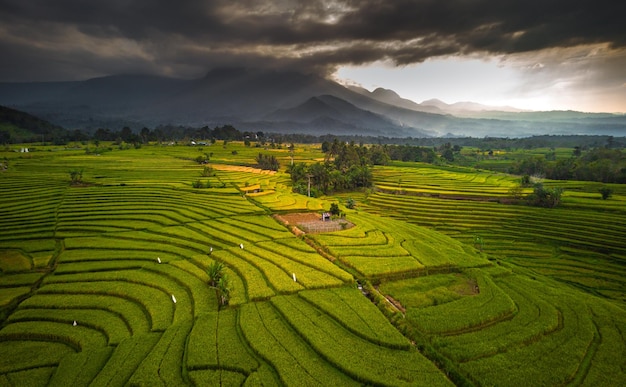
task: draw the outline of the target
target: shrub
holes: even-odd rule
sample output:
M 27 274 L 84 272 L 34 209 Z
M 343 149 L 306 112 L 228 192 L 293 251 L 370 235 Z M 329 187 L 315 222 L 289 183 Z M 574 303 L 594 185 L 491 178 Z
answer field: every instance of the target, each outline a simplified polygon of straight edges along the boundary
M 83 180 L 83 170 L 81 169 L 74 169 L 69 171 L 70 178 L 72 186 L 73 185 L 77 185 L 82 184 Z
M 514 185 L 509 191 L 510 195 L 516 200 L 518 200 L 522 198 L 523 189 L 522 185 Z
M 612 196 L 613 192 L 613 191 L 611 188 L 607 187 L 601 187 L 599 190 L 603 200 L 607 200 L 608 199 Z
M 199 164 L 206 164 L 209 160 L 209 159 L 206 154 L 205 155 L 201 155 L 197 156 L 194 160 Z
M 528 203 L 531 205 L 543 207 L 552 208 L 558 206 L 560 202 L 563 191 L 561 187 L 549 188 L 544 187 L 542 183 L 536 183 L 534 187 L 534 192 L 527 197 Z
M 259 153 L 255 160 L 256 160 L 257 164 L 260 169 L 277 171 L 279 169 L 280 165 L 278 159 L 273 155 L 265 155 L 261 153 Z
M 211 166 L 205 166 L 201 174 L 202 177 L 208 177 L 213 176 L 216 174 Z

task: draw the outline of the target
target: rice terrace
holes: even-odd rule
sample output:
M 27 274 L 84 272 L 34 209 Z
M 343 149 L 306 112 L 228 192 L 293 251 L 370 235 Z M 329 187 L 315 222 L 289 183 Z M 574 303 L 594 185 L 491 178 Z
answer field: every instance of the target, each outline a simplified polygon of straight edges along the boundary
M 340 163 L 345 155 L 382 151 L 378 145 L 346 146 L 323 153 L 320 143 L 259 148 L 239 140 L 192 145 L 151 142 L 135 147 L 110 143 L 58 145 L 27 144 L 6 146 L 0 153 L 0 324 L 0 386 L 185 386 L 347 386 L 351 385 L 418 386 L 626 386 L 626 184 L 542 178 L 543 198 L 529 185 L 519 185 L 520 175 L 504 172 L 527 152 L 549 153 L 557 160 L 568 160 L 574 148 L 509 150 L 510 161 L 465 146 L 465 157 L 484 156 L 478 168 L 448 163 L 387 160 L 366 170 Z M 338 167 L 328 173 L 334 180 L 322 181 L 318 165 L 333 160 Z M 545 205 L 528 205 L 519 198 L 533 195 Z M 368 187 L 353 188 L 349 183 L 369 180 Z M 598 190 L 611 190 L 604 198 Z

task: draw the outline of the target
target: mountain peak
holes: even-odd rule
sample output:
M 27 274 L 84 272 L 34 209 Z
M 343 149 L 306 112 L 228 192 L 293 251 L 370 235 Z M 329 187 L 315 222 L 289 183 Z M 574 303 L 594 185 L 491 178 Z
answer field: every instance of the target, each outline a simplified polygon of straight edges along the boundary
M 392 90 L 379 87 L 374 90 L 373 90 L 371 94 L 376 97 L 400 99 L 401 98 L 396 92 Z
M 591 121 L 602 117 L 570 112 L 556 113 L 508 113 L 500 108 L 465 103 L 449 104 L 436 99 L 427 100 L 420 104 L 401 97 L 393 90 L 378 88 L 371 92 L 359 87 L 347 87 L 315 74 L 307 74 L 293 70 L 246 67 L 214 67 L 203 78 L 191 80 L 141 75 L 125 75 L 104 77 L 83 81 L 52 83 L 0 83 L 0 105 L 8 105 L 38 116 L 49 119 L 55 124 L 92 131 L 99 127 L 132 126 L 155 126 L 167 123 L 196 126 L 230 123 L 246 130 L 261 127 L 265 130 L 284 132 L 294 130 L 310 133 L 331 133 L 336 131 L 387 136 L 426 136 L 450 133 L 468 135 L 530 135 L 543 132 L 546 126 L 538 123 L 549 122 L 554 133 L 569 133 L 572 119 L 584 119 L 577 128 L 593 128 L 593 133 L 623 133 L 626 116 L 616 118 L 619 122 Z
M 448 106 L 450 105 L 438 99 L 434 98 L 433 99 L 429 99 L 422 102 L 421 105 L 432 106 L 438 106 L 436 107 L 445 106 L 443 107 Z

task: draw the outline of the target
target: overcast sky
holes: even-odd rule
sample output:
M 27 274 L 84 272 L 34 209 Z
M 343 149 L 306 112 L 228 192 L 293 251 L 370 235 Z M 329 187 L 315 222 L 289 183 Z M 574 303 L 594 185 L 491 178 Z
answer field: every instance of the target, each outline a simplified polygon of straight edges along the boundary
M 539 110 L 564 109 L 595 111 L 626 112 L 626 2 L 618 0 L 359 0 L 243 1 L 221 0 L 0 0 L 0 81 L 30 81 L 75 80 L 122 73 L 146 73 L 185 78 L 201 77 L 212 67 L 229 65 L 296 69 L 359 84 L 369 89 L 380 87 L 394 89 L 402 96 L 419 102 L 438 97 L 446 102 L 471 101 Z

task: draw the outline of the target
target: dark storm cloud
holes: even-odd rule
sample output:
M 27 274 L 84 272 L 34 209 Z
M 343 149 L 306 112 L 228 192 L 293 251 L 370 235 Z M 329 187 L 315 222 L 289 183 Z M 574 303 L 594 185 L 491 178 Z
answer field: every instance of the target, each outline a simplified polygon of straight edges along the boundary
M 364 0 L 241 1 L 63 0 L 0 0 L 0 47 L 3 57 L 0 68 L 2 80 L 33 80 L 77 78 L 121 72 L 148 72 L 179 76 L 197 76 L 214 65 L 294 66 L 307 71 L 325 72 L 343 64 L 364 64 L 379 60 L 390 60 L 400 65 L 420 62 L 431 57 L 450 55 L 493 55 L 521 53 L 547 49 L 604 43 L 614 50 L 626 46 L 626 35 L 622 20 L 626 10 L 625 2 L 601 0 L 542 1 L 462 0 Z

